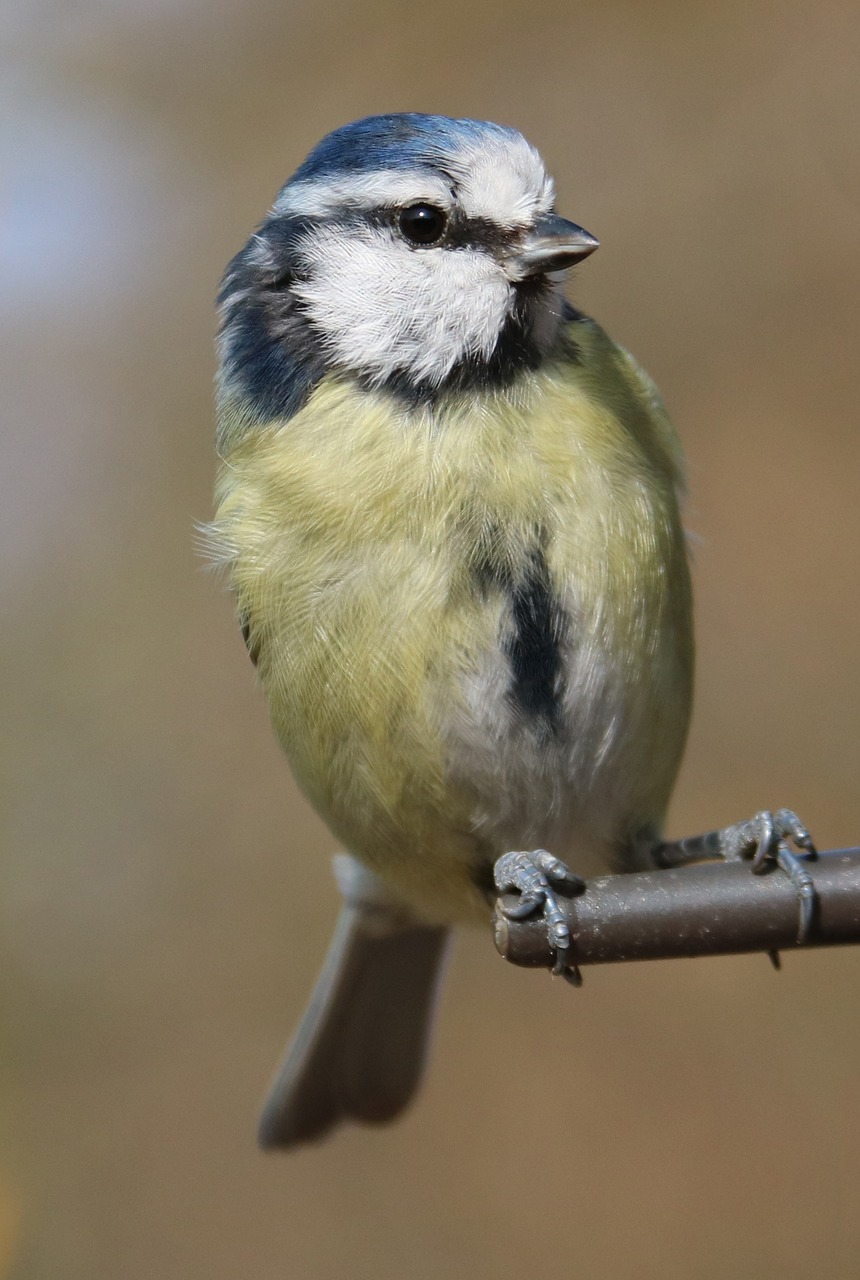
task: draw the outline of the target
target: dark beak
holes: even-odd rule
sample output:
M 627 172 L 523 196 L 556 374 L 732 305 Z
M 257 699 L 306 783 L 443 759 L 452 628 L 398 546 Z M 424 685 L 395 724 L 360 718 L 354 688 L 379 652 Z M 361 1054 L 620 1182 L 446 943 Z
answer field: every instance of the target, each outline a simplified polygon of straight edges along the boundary
M 599 241 L 580 226 L 555 214 L 549 214 L 539 218 L 526 236 L 519 252 L 514 256 L 512 264 L 518 279 L 567 269 L 593 252 L 599 247 Z

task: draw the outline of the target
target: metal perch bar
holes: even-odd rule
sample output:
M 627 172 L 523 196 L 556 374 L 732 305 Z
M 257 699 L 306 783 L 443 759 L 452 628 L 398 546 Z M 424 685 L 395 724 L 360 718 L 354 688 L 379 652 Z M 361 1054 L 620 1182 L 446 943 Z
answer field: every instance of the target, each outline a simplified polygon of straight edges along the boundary
M 802 948 L 797 941 L 797 894 L 791 881 L 775 867 L 763 875 L 752 875 L 749 862 L 707 863 L 676 869 L 617 875 L 589 880 L 583 893 L 558 899 L 573 936 L 568 961 L 574 966 L 624 961 L 787 950 L 860 943 L 860 847 L 819 853 L 817 859 L 803 860 L 814 881 L 816 900 L 811 931 Z M 505 917 L 497 905 L 494 928 L 497 949 L 506 960 L 525 967 L 552 967 L 555 957 L 543 919 L 537 914 L 517 921 Z

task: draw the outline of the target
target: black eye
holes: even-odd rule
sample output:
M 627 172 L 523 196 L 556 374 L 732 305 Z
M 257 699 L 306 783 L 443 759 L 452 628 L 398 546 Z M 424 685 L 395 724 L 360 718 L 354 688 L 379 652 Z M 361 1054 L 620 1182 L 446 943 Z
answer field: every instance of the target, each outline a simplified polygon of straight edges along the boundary
M 447 225 L 447 216 L 445 212 L 429 204 L 418 203 L 401 210 L 398 219 L 399 229 L 406 239 L 417 245 L 432 245 L 441 238 Z

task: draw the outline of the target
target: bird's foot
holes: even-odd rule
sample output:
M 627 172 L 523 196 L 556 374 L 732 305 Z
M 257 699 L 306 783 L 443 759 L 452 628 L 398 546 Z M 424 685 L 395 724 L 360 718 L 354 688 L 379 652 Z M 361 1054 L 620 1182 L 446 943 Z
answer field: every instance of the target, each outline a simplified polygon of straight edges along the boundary
M 715 857 L 731 861 L 750 860 L 753 873 L 760 874 L 775 863 L 789 878 L 797 896 L 799 913 L 797 942 L 801 945 L 807 941 L 815 914 L 816 892 L 803 858 L 814 859 L 818 854 L 810 834 L 794 812 L 788 809 L 781 809 L 775 812 L 762 811 L 753 818 L 700 836 L 659 844 L 654 849 L 654 859 L 659 865 L 669 867 Z M 771 953 L 771 959 L 777 964 L 775 953 Z
M 508 852 L 495 861 L 494 880 L 499 895 L 516 892 L 520 895 L 518 901 L 501 906 L 504 915 L 513 920 L 522 919 L 537 911 L 541 912 L 555 957 L 552 973 L 563 977 L 573 985 L 580 986 L 582 982 L 579 968 L 568 960 L 571 943 L 570 930 L 559 904 L 554 886 L 565 888 L 569 894 L 582 892 L 586 882 L 571 872 L 564 863 L 544 849 L 530 851 Z
M 789 878 L 795 890 L 799 913 L 797 942 L 801 945 L 807 941 L 815 914 L 816 894 L 813 881 L 805 865 L 802 855 L 815 859 L 817 850 L 809 832 L 794 812 L 788 809 L 781 809 L 775 812 L 761 811 L 752 820 L 732 825 L 723 831 L 724 857 L 728 860 L 751 859 L 751 868 L 754 874 L 762 874 L 770 864 L 776 864 Z

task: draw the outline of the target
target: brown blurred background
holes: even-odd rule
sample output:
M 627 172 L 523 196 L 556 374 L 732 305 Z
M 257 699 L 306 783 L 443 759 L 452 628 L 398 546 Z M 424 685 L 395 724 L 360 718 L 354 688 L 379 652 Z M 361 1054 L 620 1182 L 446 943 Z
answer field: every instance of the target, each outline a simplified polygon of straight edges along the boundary
M 860 841 L 860 642 L 858 368 L 860 273 L 860 14 L 842 0 L 560 3 L 311 3 L 307 0 L 10 0 L 3 15 L 2 378 L 6 446 L 3 473 L 5 836 L 2 864 L 0 1274 L 22 1280 L 177 1280 L 581 1276 L 607 1280 L 844 1277 L 860 1275 L 860 952 L 788 955 L 781 977 L 761 957 L 670 963 L 590 971 L 583 991 L 506 967 L 480 933 L 460 939 L 444 995 L 432 1069 L 418 1106 L 390 1131 L 352 1131 L 291 1158 L 262 1157 L 253 1144 L 258 1102 L 319 965 L 337 905 L 328 862 L 335 843 L 298 795 L 274 743 L 227 597 L 194 555 L 193 526 L 210 514 L 212 298 L 219 274 L 289 172 L 327 129 L 374 110 L 417 109 L 490 118 L 521 127 L 557 173 L 561 210 L 599 235 L 603 247 L 571 284 L 576 301 L 636 352 L 661 386 L 689 450 L 700 656 L 695 726 L 670 821 L 680 835 L 786 803 L 797 808 L 826 848 Z

